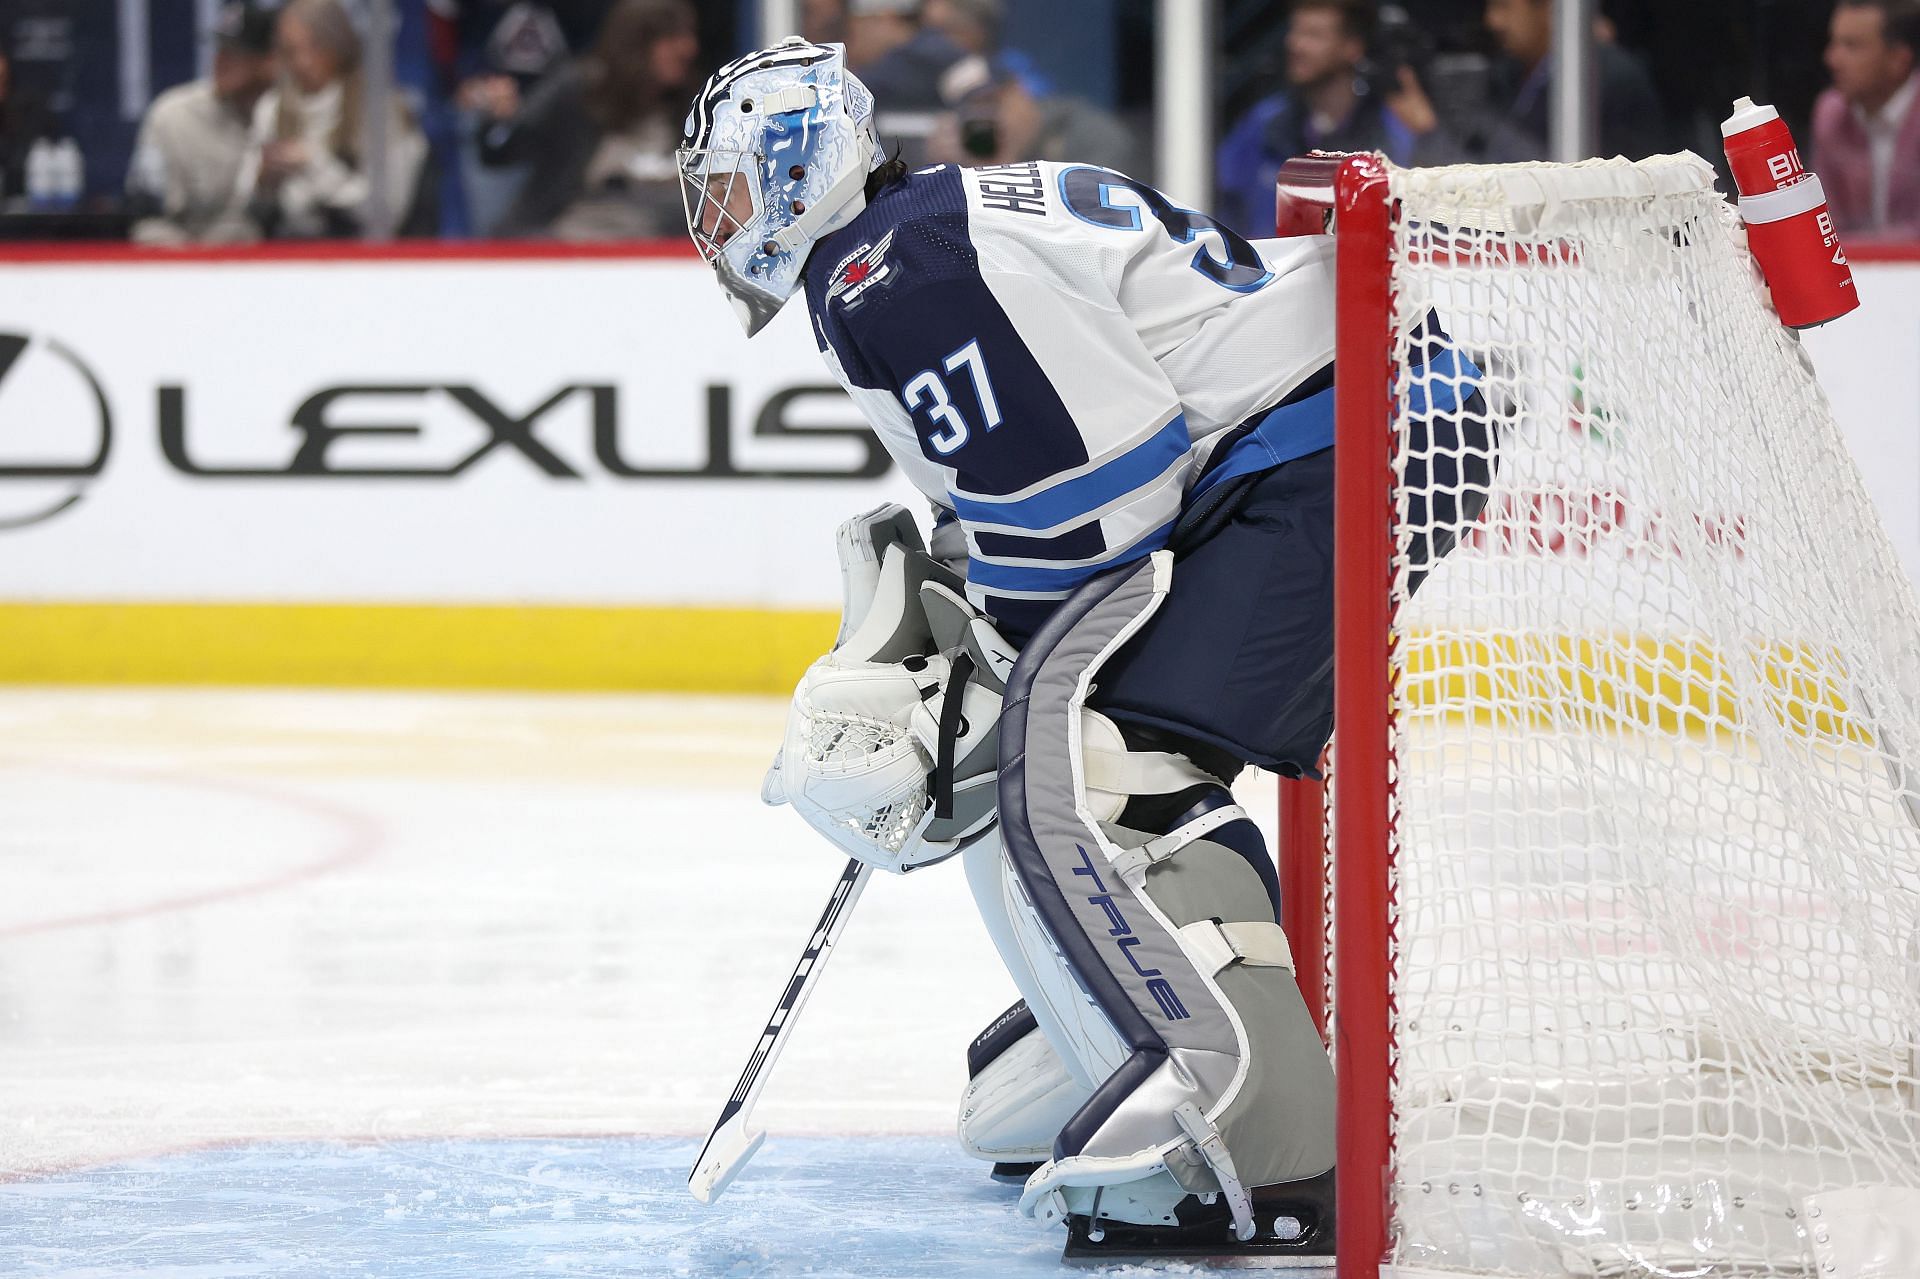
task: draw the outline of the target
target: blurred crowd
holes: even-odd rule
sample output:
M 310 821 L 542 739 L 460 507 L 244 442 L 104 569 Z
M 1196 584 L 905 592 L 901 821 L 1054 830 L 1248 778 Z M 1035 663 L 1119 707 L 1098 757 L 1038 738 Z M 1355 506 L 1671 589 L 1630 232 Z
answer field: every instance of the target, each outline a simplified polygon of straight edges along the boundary
M 86 62 L 105 48 L 85 25 L 103 0 L 0 0 L 0 236 L 117 235 L 156 245 L 385 234 L 597 240 L 675 236 L 682 226 L 673 156 L 687 99 L 705 73 L 752 42 L 752 0 L 392 0 L 399 27 L 382 53 L 401 92 L 377 98 L 368 92 L 368 23 L 360 0 L 146 0 L 154 8 L 151 87 L 132 84 L 119 57 L 118 112 L 97 108 L 108 87 Z M 1257 233 L 1271 216 L 1274 173 L 1285 159 L 1311 149 L 1379 150 L 1405 165 L 1545 158 L 1555 77 L 1553 0 L 1216 0 L 1222 15 L 1216 201 L 1221 220 Z M 1769 93 L 1771 79 L 1846 231 L 1920 236 L 1920 120 L 1914 115 L 1920 0 L 1601 0 L 1597 39 L 1599 153 L 1641 155 L 1687 147 L 1715 156 L 1718 120 L 1735 92 Z M 850 63 L 877 95 L 882 135 L 912 163 L 1071 159 L 1151 176 L 1151 3 L 1138 0 L 801 0 L 803 33 L 848 45 Z M 1123 35 L 1097 47 L 1046 38 L 1071 8 L 1099 9 Z M 1084 74 L 1089 56 L 1117 64 L 1103 77 Z M 1702 49 L 1700 21 L 1720 24 Z M 1026 6 L 1051 6 L 1050 26 Z

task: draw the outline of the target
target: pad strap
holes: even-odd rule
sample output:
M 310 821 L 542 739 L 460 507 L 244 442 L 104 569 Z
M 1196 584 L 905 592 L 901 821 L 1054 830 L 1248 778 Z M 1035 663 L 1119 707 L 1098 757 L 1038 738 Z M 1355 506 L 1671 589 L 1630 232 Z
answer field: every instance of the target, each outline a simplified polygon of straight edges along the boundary
M 1214 1174 L 1228 1202 L 1235 1236 L 1242 1241 L 1250 1240 L 1255 1233 L 1251 1196 L 1237 1174 L 1231 1156 L 1217 1127 L 1207 1119 L 1199 1107 L 1191 1101 L 1183 1101 L 1174 1108 L 1174 1117 Z
M 1086 788 L 1126 795 L 1167 794 L 1200 784 L 1218 784 L 1218 779 L 1201 770 L 1182 754 L 1153 751 L 1111 751 L 1088 745 L 1084 751 L 1084 780 Z
M 954 783 L 955 749 L 964 721 L 962 711 L 965 689 L 974 669 L 972 657 L 962 650 L 953 659 L 938 722 L 938 735 L 935 767 L 930 779 L 934 814 L 938 820 L 952 819 L 954 812 Z
M 1278 924 L 1256 921 L 1225 923 L 1215 919 L 1197 921 L 1178 930 L 1182 947 L 1202 970 L 1213 976 L 1233 964 L 1294 969 L 1291 949 L 1283 930 Z
M 1228 804 L 1214 809 L 1168 833 L 1155 838 L 1140 846 L 1123 850 L 1111 860 L 1116 870 L 1129 885 L 1136 888 L 1141 886 L 1150 867 L 1165 861 L 1190 844 L 1217 829 L 1234 821 L 1251 819 L 1245 809 L 1237 804 Z

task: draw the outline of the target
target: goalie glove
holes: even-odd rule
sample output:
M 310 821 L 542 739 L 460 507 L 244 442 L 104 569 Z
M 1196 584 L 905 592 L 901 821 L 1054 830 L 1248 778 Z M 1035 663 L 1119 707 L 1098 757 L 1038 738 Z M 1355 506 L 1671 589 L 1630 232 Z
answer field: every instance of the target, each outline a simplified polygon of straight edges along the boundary
M 839 539 L 846 603 L 840 643 L 806 672 L 794 694 L 781 754 L 762 791 L 769 803 L 789 802 L 811 826 L 852 857 L 898 873 L 954 856 L 993 825 L 996 813 L 998 719 L 1014 651 L 961 596 L 959 579 L 920 551 L 918 536 L 899 508 L 883 508 L 843 525 Z

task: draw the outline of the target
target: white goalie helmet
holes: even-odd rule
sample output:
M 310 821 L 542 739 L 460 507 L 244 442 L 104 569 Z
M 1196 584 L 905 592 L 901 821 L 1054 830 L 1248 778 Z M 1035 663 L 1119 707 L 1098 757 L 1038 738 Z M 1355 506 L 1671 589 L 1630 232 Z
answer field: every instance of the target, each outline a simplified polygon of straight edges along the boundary
M 735 60 L 712 75 L 691 107 L 677 154 L 689 231 L 701 256 L 711 264 L 749 337 L 764 327 L 798 288 L 809 250 L 819 239 L 849 222 L 865 208 L 865 179 L 886 159 L 873 126 L 873 95 L 845 69 L 844 46 L 793 38 Z

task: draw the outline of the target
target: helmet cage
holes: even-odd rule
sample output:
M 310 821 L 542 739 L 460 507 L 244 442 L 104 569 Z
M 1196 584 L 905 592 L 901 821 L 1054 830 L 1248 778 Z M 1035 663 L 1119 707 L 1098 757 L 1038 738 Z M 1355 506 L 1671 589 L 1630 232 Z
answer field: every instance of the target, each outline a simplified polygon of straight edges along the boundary
M 734 237 L 752 232 L 765 218 L 759 174 L 764 165 L 763 157 L 754 152 L 734 149 L 682 149 L 678 153 L 684 207 L 689 233 L 702 259 L 711 263 Z M 735 195 L 744 195 L 748 210 L 744 219 L 735 213 Z
M 808 206 L 802 197 L 806 181 L 805 164 L 790 164 L 757 150 L 719 147 L 700 149 L 682 147 L 677 151 L 689 231 L 702 258 L 711 263 L 724 255 L 738 272 L 750 277 L 770 276 L 780 258 L 802 247 L 810 237 L 797 227 Z M 813 126 L 809 118 L 817 94 L 809 84 L 797 92 L 802 98 L 778 113 L 761 117 L 758 133 L 767 148 L 802 155 Z M 735 193 L 743 190 L 752 207 L 751 217 L 743 217 L 732 207 Z

